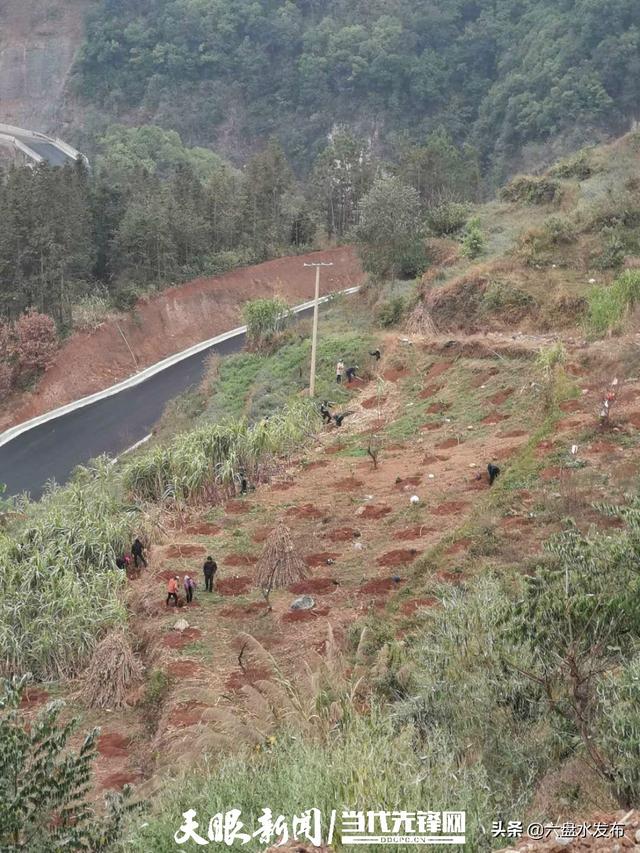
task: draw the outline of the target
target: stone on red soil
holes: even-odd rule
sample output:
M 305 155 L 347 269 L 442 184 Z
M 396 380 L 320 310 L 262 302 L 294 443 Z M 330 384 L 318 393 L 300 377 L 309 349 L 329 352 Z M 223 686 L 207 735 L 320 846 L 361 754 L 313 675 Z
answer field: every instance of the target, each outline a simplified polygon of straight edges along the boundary
M 204 556 L 206 553 L 206 549 L 204 545 L 190 544 L 173 544 L 168 546 L 165 552 L 165 556 L 172 559 L 179 558 L 187 558 L 197 556 Z
M 379 519 L 391 513 L 393 509 L 389 506 L 383 505 L 366 505 L 363 511 L 360 515 L 361 518 L 366 519 Z
M 163 645 L 169 648 L 177 649 L 181 649 L 198 639 L 202 636 L 202 632 L 196 628 L 188 628 L 182 632 L 173 632 L 164 636 L 163 641 Z
M 105 790 L 120 790 L 126 785 L 131 784 L 135 784 L 141 780 L 142 774 L 138 771 L 132 770 L 130 771 L 124 770 L 122 771 L 113 773 L 104 778 L 101 783 L 101 788 Z
M 338 554 L 334 552 L 319 552 L 317 553 L 311 554 L 304 557 L 305 562 L 308 567 L 312 568 L 324 565 L 327 565 L 329 560 L 334 561 L 338 558 Z
M 393 567 L 405 565 L 414 561 L 423 551 L 412 548 L 410 549 L 396 549 L 386 553 L 376 560 L 377 564 L 386 567 Z

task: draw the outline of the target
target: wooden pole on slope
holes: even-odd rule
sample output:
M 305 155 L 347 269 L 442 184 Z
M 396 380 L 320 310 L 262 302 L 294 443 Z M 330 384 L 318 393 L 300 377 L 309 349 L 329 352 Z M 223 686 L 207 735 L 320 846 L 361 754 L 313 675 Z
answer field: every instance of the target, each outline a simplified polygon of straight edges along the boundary
M 316 370 L 317 348 L 318 324 L 320 285 L 320 266 L 332 266 L 332 263 L 304 263 L 304 267 L 315 267 L 316 271 L 313 321 L 312 344 L 309 395 L 312 399 L 315 395 L 315 384 Z

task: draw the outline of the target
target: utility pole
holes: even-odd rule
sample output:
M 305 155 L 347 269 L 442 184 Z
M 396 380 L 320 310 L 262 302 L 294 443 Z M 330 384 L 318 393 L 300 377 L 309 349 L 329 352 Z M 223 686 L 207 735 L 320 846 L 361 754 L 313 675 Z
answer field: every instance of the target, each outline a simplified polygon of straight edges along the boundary
M 319 310 L 320 276 L 320 267 L 327 266 L 333 266 L 333 263 L 315 262 L 317 263 L 304 263 L 304 267 L 315 267 L 316 271 L 313 324 L 311 362 L 309 395 L 312 399 L 315 395 L 316 358 L 317 352 L 318 318 Z

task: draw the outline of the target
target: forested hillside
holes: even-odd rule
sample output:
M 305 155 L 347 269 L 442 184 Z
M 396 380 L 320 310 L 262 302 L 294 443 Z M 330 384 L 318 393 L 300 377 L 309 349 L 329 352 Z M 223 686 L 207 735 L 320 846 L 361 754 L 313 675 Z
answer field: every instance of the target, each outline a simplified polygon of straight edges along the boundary
M 446 127 L 456 141 L 468 141 L 479 148 L 485 164 L 494 164 L 499 178 L 525 144 L 567 136 L 568 144 L 581 145 L 594 131 L 611 133 L 626 129 L 636 114 L 639 91 L 640 6 L 632 0 L 398 0 L 262 0 L 101 0 L 91 17 L 77 72 L 77 84 L 85 99 L 116 116 L 130 115 L 132 107 L 157 123 L 180 130 L 189 142 L 213 145 L 242 159 L 257 141 L 274 133 L 297 164 L 308 164 L 326 142 L 326 135 L 337 122 L 347 122 L 379 144 L 406 129 L 414 139 L 423 139 L 433 128 Z

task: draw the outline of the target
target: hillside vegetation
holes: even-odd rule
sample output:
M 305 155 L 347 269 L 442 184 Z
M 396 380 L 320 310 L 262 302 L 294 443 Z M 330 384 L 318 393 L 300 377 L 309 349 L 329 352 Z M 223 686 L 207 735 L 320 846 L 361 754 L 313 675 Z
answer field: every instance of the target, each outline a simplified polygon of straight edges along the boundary
M 453 0 L 346 3 L 341 0 L 317 3 L 227 1 L 156 0 L 152 3 L 103 0 L 90 16 L 86 40 L 77 68 L 78 86 L 88 103 L 115 116 L 129 115 L 132 107 L 163 126 L 182 131 L 186 138 L 243 157 L 261 140 L 273 133 L 297 163 L 309 164 L 337 123 L 347 123 L 370 138 L 386 140 L 405 130 L 418 142 L 440 125 L 459 142 L 469 142 L 500 172 L 527 146 L 566 135 L 574 146 L 592 134 L 626 129 L 637 113 L 638 88 L 636 69 L 640 12 L 633 0 L 614 0 L 605 4 L 586 0 L 509 2 Z

